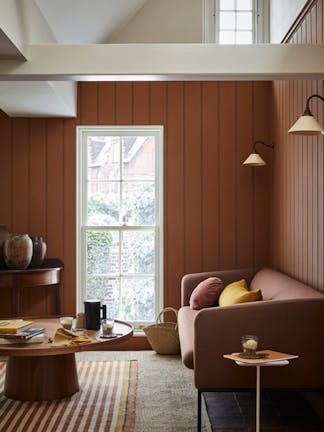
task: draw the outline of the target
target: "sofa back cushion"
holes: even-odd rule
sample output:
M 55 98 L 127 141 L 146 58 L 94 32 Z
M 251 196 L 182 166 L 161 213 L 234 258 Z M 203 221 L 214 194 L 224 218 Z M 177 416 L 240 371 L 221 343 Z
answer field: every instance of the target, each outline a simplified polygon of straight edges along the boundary
M 219 300 L 219 306 L 227 306 L 242 303 L 262 300 L 261 291 L 258 289 L 254 291 L 249 291 L 245 279 L 243 279 L 232 283 L 226 286 L 220 295 Z
M 268 268 L 265 268 L 258 271 L 253 278 L 250 285 L 250 290 L 260 289 L 264 300 L 280 300 L 302 298 L 324 298 L 324 295 L 309 286 L 298 281 L 282 273 Z
M 224 287 L 224 285 L 221 279 L 216 277 L 211 277 L 206 279 L 199 283 L 192 293 L 190 299 L 190 307 L 197 310 L 215 305 L 216 305 L 220 294 Z

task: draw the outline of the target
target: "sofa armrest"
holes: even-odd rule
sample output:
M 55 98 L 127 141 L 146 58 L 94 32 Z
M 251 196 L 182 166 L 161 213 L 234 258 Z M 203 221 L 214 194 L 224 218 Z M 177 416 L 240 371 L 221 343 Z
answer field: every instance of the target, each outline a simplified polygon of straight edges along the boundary
M 199 283 L 205 279 L 212 277 L 218 277 L 223 280 L 225 286 L 230 283 L 242 279 L 246 279 L 248 286 L 258 269 L 256 268 L 245 268 L 243 269 L 239 269 L 219 271 L 196 273 L 188 274 L 184 276 L 181 281 L 181 306 L 189 306 L 189 302 L 190 298 L 192 292 Z
M 293 361 L 287 368 L 263 368 L 262 375 L 263 386 L 270 388 L 282 387 L 287 388 L 324 388 L 324 376 L 322 362 L 324 355 L 324 299 L 295 299 L 297 300 L 264 301 L 247 303 L 224 307 L 207 308 L 199 311 L 196 316 L 194 324 L 194 345 L 193 354 L 195 387 L 202 389 L 252 388 L 255 384 L 255 372 L 252 367 L 242 369 L 233 362 L 223 358 L 223 354 L 241 351 L 241 336 L 245 334 L 254 334 L 258 335 L 260 343 L 259 349 L 271 349 L 287 353 L 299 355 L 299 359 Z

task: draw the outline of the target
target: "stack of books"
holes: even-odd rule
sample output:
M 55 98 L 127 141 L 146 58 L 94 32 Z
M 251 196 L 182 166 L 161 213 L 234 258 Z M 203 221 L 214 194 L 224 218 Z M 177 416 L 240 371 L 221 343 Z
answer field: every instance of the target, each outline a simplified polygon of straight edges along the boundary
M 27 342 L 42 342 L 45 329 L 42 327 L 33 327 L 33 321 L 15 320 L 0 320 L 0 338 L 8 340 L 10 342 L 16 343 Z

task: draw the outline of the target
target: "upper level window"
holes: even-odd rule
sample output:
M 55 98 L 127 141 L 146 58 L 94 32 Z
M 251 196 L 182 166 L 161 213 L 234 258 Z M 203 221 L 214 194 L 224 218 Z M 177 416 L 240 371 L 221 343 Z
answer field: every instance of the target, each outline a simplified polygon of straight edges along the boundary
M 242 44 L 263 43 L 268 41 L 269 25 L 269 15 L 267 6 L 268 4 L 267 0 L 204 0 L 204 42 L 213 42 L 221 44 Z
M 219 4 L 218 19 L 218 36 L 220 44 L 251 44 L 253 41 L 253 29 L 254 31 L 252 0 L 220 0 Z

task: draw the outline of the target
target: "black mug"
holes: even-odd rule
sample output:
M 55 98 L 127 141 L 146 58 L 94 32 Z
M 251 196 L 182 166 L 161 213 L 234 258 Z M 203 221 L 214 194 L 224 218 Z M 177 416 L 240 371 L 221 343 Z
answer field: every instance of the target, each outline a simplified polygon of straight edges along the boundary
M 99 330 L 100 328 L 101 319 L 105 319 L 106 317 L 106 305 L 101 306 L 101 302 L 98 300 L 88 300 L 84 302 L 85 312 L 85 328 L 89 330 Z M 100 312 L 102 309 L 102 317 L 100 316 Z

